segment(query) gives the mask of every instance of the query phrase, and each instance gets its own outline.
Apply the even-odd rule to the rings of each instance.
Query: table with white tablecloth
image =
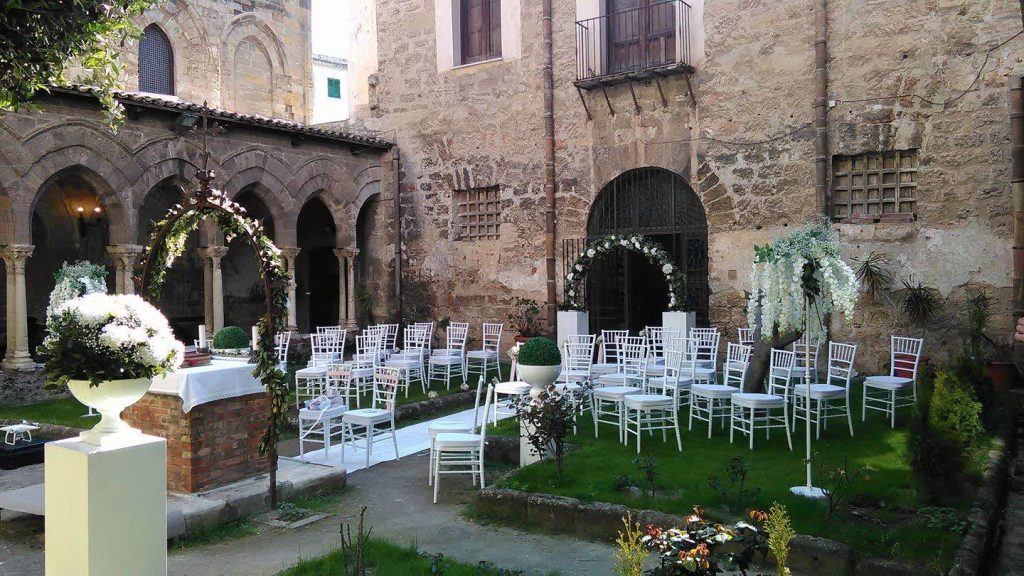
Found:
[[[174,492],[201,492],[266,472],[266,457],[259,453],[259,439],[266,428],[271,409],[270,400],[261,383],[253,374],[256,366],[243,360],[213,360],[210,365],[186,368],[153,380],[151,388],[141,400],[124,411],[122,419],[145,433],[167,439],[167,487]]]
[[[197,405],[224,399],[262,392],[263,388],[262,383],[253,375],[256,365],[241,361],[223,360],[213,360],[210,365],[180,369],[172,374],[155,378],[150,389],[150,393],[176,395],[182,399],[182,411],[188,413]]]

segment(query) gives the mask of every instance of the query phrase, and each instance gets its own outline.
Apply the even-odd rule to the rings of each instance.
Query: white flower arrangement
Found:
[[[51,293],[46,313],[47,319],[66,302],[86,294],[97,293],[105,293],[107,289],[106,281],[107,271],[105,267],[85,261],[79,261],[72,264],[64,262],[61,267],[55,275],[56,283]]]
[[[45,371],[51,384],[59,385],[71,380],[89,380],[93,386],[106,381],[125,379],[148,378],[174,371],[180,364],[184,356],[184,346],[174,338],[167,320],[161,312],[140,297],[133,295],[110,295],[103,293],[92,293],[66,302],[53,312],[47,324],[48,333],[40,349],[40,356],[45,360]]]
[[[612,234],[593,241],[578,257],[565,277],[565,295],[564,308],[571,310],[582,310],[582,303],[577,300],[582,283],[595,258],[616,249],[624,248],[642,254],[664,273],[668,289],[668,311],[680,311],[686,302],[684,277],[672,262],[670,254],[661,249],[658,244],[641,235],[621,236]]]
[[[755,246],[755,257],[751,273],[751,289],[747,309],[749,326],[760,325],[763,337],[768,338],[775,332],[782,333],[790,331],[806,332],[805,337],[815,339],[824,335],[824,316],[833,311],[848,319],[852,317],[860,286],[855,273],[840,257],[838,240],[827,222],[820,222],[775,239],[768,245],[761,247]]]

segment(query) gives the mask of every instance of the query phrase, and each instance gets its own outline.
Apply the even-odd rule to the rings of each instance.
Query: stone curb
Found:
[[[983,573],[985,563],[993,558],[994,549],[997,544],[998,528],[1003,516],[1009,483],[1011,455],[1017,450],[1016,423],[1020,407],[1019,401],[1014,404],[1006,426],[999,432],[995,448],[989,451],[987,463],[977,492],[967,519],[968,527],[954,556],[952,568],[948,571],[948,576],[975,576]]]
[[[168,519],[168,539],[190,535],[200,529],[213,527],[253,517],[270,509],[269,496],[266,486],[266,475],[250,478],[247,487],[225,493],[216,489],[211,493],[205,493],[191,502],[178,517]],[[347,474],[344,469],[331,469],[315,476],[283,481],[278,481],[278,498],[282,501],[303,497],[316,496],[332,491],[341,490],[346,486]]]
[[[612,540],[623,527],[622,518],[630,515],[643,526],[650,524],[661,526],[680,526],[685,524],[685,517],[652,510],[639,510],[618,504],[599,502],[585,502],[571,497],[487,487],[481,490],[475,496],[476,512],[485,518],[520,525],[524,524],[556,532],[569,533],[577,536],[601,540]],[[890,560],[876,559],[857,559],[852,549],[847,545],[825,538],[797,535],[791,543],[789,565],[795,574],[805,574],[839,576],[853,576],[887,574],[897,576],[921,574],[921,568]]]

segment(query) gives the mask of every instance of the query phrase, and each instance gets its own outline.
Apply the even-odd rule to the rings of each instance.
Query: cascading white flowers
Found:
[[[103,266],[84,261],[79,261],[72,264],[65,262],[55,275],[56,283],[51,293],[46,313],[48,319],[63,303],[86,294],[97,293],[105,293],[107,289],[106,282],[107,271]]]
[[[97,386],[101,382],[122,379],[149,378],[175,370],[184,358],[184,346],[175,339],[167,320],[159,310],[138,296],[92,293],[65,302],[49,317],[48,333],[40,349],[50,383],[63,383],[70,379],[88,380]]]
[[[827,222],[819,222],[777,238],[765,246],[755,246],[755,257],[751,273],[751,290],[747,308],[748,320],[750,327],[760,326],[763,338],[771,337],[773,331],[784,333],[789,331],[808,332],[805,337],[812,339],[824,336],[824,316],[832,311],[848,319],[852,316],[860,287],[855,272],[840,258],[838,239]]]

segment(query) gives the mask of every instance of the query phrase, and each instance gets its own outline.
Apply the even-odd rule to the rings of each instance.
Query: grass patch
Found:
[[[370,573],[391,576],[420,576],[431,573],[432,557],[420,552],[415,546],[400,546],[375,538],[369,538],[366,549],[366,558]],[[321,557],[305,560],[282,572],[277,576],[322,576],[345,574],[346,558],[341,549],[337,549]],[[446,576],[485,576],[499,574],[498,569],[467,564],[444,558],[440,560],[439,570]],[[547,576],[558,576],[559,572],[549,572]]]
[[[91,417],[81,417],[88,412],[88,408],[72,397],[48,400],[22,406],[10,407],[0,407],[0,419],[19,420],[27,420],[31,422],[41,422],[76,428],[90,428],[98,422],[99,416]]]
[[[834,418],[813,446],[820,458],[833,467],[848,461],[850,471],[865,465],[873,468],[866,479],[857,481],[850,492],[856,508],[844,506],[830,519],[825,519],[826,504],[790,495],[788,488],[804,484],[804,428],[800,423],[793,435],[793,452],[788,450],[784,433],[777,429],[767,441],[762,430],[756,438],[754,451],[749,450],[746,437],[737,434],[736,444],[729,444],[729,431],[716,426],[709,441],[705,423],[695,423],[693,432],[686,431],[686,412],[681,414],[683,452],[677,452],[673,437],[664,443],[660,436],[644,436],[643,453],[657,458],[656,490],[663,495],[652,498],[615,490],[615,476],[629,475],[641,486],[645,485],[634,461],[637,457],[634,439],[628,448],[618,442],[615,428],[603,425],[597,440],[589,412],[579,419],[579,431],[567,441],[577,447],[566,456],[564,481],[557,483],[554,465],[544,462],[518,470],[497,483],[504,487],[576,497],[581,500],[619,503],[636,508],[686,514],[695,503],[704,506],[710,517],[720,521],[736,521],[742,512],[728,509],[726,500],[708,484],[713,474],[725,480],[727,463],[739,454],[750,464],[745,488],[760,487],[760,492],[746,508],[768,509],[774,501],[787,506],[797,533],[826,537],[847,543],[864,556],[900,558],[939,568],[947,567],[962,536],[958,531],[926,526],[914,513],[920,506],[913,483],[906,446],[908,432],[903,428],[891,429],[883,415],[869,412],[867,422],[861,424],[859,414],[854,415],[854,437],[850,438],[846,423]],[[507,420],[488,433],[510,436],[518,435],[517,423]],[[971,495],[965,495],[955,508],[962,519],[969,507]],[[858,412],[860,386],[852,389],[853,411]],[[827,485],[827,479],[818,476],[816,463],[815,485]],[[899,414],[901,423],[909,422],[909,410]],[[985,458],[977,459],[977,479]]]
[[[259,533],[258,528],[246,520],[242,520],[222,525],[202,528],[192,533],[175,539],[172,544],[172,548],[178,550],[196,547],[208,546],[242,538]]]
[[[299,508],[316,513],[335,512],[348,489],[347,487],[340,490],[330,492],[325,494],[314,496],[301,496],[288,501]]]

